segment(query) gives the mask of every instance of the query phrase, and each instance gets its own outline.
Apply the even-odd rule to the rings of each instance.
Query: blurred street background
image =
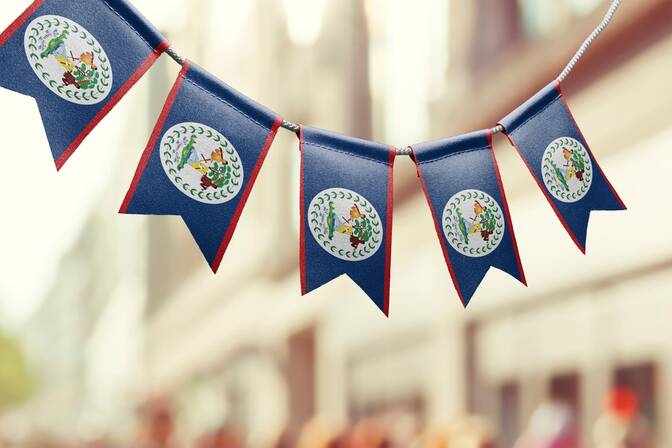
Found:
[[[298,266],[298,144],[295,136],[283,130],[277,138],[217,277],[213,275],[180,219],[118,216],[117,212],[179,66],[165,56],[92,134],[57,176],[35,103],[0,88],[0,123],[5,157],[24,154],[3,171],[0,229],[0,447],[279,448],[357,447],[482,448],[663,448],[672,446],[672,234],[666,230],[672,162],[672,2],[668,0],[629,0],[563,88],[597,158],[629,207],[628,213],[595,213],[591,219],[587,257],[578,252],[512,147],[501,134],[494,139],[530,288],[525,288],[500,272],[492,271],[465,312],[452,286],[412,161],[401,157],[397,163],[390,319],[386,319],[354,284],[344,277],[301,299]],[[400,146],[489,127],[554,78],[603,15],[609,2],[599,0],[168,0],[132,0],[135,5],[170,38],[175,48],[241,91],[293,121]],[[0,26],[2,30],[29,5],[28,0],[1,0]]]

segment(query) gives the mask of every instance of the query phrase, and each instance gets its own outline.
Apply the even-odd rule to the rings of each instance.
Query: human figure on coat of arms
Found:
[[[330,241],[333,241],[334,237],[339,234],[347,236],[353,249],[358,249],[360,245],[365,244],[370,240],[373,234],[373,227],[370,218],[362,212],[357,204],[353,204],[350,210],[348,218],[344,217],[341,218],[336,215],[334,202],[330,202],[324,211],[324,223],[326,226],[326,232]]]
[[[579,182],[583,183],[585,179],[586,164],[582,155],[577,151],[566,147],[562,149],[562,156],[566,163],[560,168],[553,160],[551,163],[556,179],[562,189],[568,192],[572,190],[569,185],[569,181],[576,178]]]
[[[585,166],[585,162],[583,158],[579,153],[572,149],[563,148],[563,157],[567,162],[564,167],[567,168],[567,175],[569,179],[576,177],[579,181],[584,182]]]
[[[493,212],[487,207],[483,205],[480,201],[476,200],[473,205],[474,215],[467,221],[459,208],[457,210],[459,232],[462,236],[465,243],[470,245],[470,236],[478,234],[484,242],[489,242],[491,237],[495,230],[497,221]]]
[[[196,148],[197,136],[194,132],[190,138],[184,140],[179,163],[177,166],[178,171],[181,171],[188,167],[201,174],[200,185],[203,191],[210,189],[218,190],[228,186],[232,179],[232,170],[224,155],[224,151],[220,146],[210,153],[209,158],[199,153]]]
[[[90,90],[95,88],[98,84],[100,77],[95,61],[95,54],[91,51],[83,52],[77,57],[67,49],[67,40],[70,34],[68,30],[64,30],[59,33],[56,29],[51,33],[47,33],[43,38],[40,47],[41,51],[40,56],[43,60],[52,57],[65,69],[62,80],[64,86],[74,86],[78,89]]]

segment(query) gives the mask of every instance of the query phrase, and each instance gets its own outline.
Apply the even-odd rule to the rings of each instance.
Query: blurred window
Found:
[[[564,2],[571,11],[576,15],[586,15],[592,12],[597,9],[605,3],[605,0],[564,0]]]
[[[657,417],[656,406],[656,366],[652,363],[623,367],[617,369],[614,374],[614,387],[628,389],[636,395],[639,403],[639,409],[641,413],[651,425],[655,425]]]
[[[289,354],[287,364],[287,376],[289,388],[289,413],[291,417],[290,428],[293,432],[298,433],[299,429],[315,415],[315,405],[316,395],[315,391],[316,377],[316,352],[315,327],[310,327],[291,336],[289,340]]]
[[[565,24],[567,20],[572,18],[586,15],[591,13],[604,4],[605,0],[519,0],[519,4],[523,31],[525,37],[533,39],[542,37],[556,31]]]
[[[516,42],[520,38],[521,26],[517,0],[476,0],[476,26],[474,31],[473,56],[472,62],[474,70],[478,72],[489,67],[498,60],[504,50]]]
[[[520,388],[518,383],[510,382],[501,386],[499,390],[499,430],[501,446],[506,447],[514,446],[520,431]]]
[[[552,377],[549,383],[549,392],[552,399],[562,402],[569,406],[576,411],[580,411],[580,376],[575,373],[570,373]]]
[[[294,43],[298,45],[311,46],[316,42],[322,32],[323,20],[327,4],[327,0],[282,0],[282,4],[286,12],[290,37]]]
[[[575,420],[575,425],[579,424],[581,420],[581,380],[579,375],[575,373],[569,373],[551,377],[549,384],[549,394],[552,400],[563,404],[569,407],[571,413]]]
[[[429,134],[430,112],[428,105],[445,93],[445,78],[450,56],[449,40],[450,30],[450,0],[423,0],[421,9],[413,2],[381,0],[370,0],[365,3],[369,30],[370,86],[374,109],[373,125],[374,135],[388,141],[425,140]]]

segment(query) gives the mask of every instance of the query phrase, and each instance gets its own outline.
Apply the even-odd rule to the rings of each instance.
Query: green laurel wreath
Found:
[[[92,37],[88,35],[86,31],[66,20],[61,20],[57,18],[47,18],[38,21],[29,31],[28,38],[28,48],[31,52],[29,58],[33,66],[45,82],[49,85],[51,89],[56,91],[62,96],[80,101],[98,101],[110,92],[105,91],[110,87],[112,80],[112,71],[108,60],[103,54],[103,50]],[[100,74],[99,83],[94,90],[81,92],[80,90],[70,86],[64,86],[56,80],[52,79],[51,74],[45,71],[44,67],[38,54],[37,39],[43,31],[62,25],[63,29],[81,37],[97,56],[99,61]]]
[[[318,241],[327,251],[331,253],[352,261],[359,261],[375,253],[379,247],[383,236],[382,228],[379,216],[377,212],[371,204],[359,195],[350,192],[340,191],[327,191],[318,196],[312,210],[310,212],[310,223],[313,227],[314,232]],[[324,235],[320,226],[319,217],[321,207],[328,202],[336,199],[351,200],[365,211],[372,218],[373,234],[371,239],[362,249],[348,250],[340,249],[329,241]]]
[[[496,249],[503,238],[505,229],[504,221],[501,209],[497,203],[489,196],[482,192],[474,191],[465,191],[459,195],[456,199],[447,204],[444,214],[444,229],[448,239],[454,247],[464,254],[476,257],[486,256]],[[486,245],[479,248],[473,248],[468,245],[463,243],[455,232],[454,219],[457,214],[457,210],[465,201],[477,200],[484,203],[495,215],[497,222],[495,231]]]
[[[164,162],[168,172],[174,182],[182,188],[184,192],[195,198],[211,201],[226,201],[236,196],[240,190],[237,187],[241,186],[243,176],[241,160],[233,147],[227,140],[217,133],[212,132],[212,131],[201,126],[187,125],[183,125],[165,136],[165,141],[163,144],[163,153],[166,158]],[[222,147],[228,156],[228,161],[232,169],[233,178],[231,180],[231,184],[224,190],[213,192],[206,192],[201,189],[192,186],[183,179],[175,168],[172,159],[173,155],[179,152],[178,140],[187,134],[203,136],[213,141]]]
[[[543,176],[546,186],[553,195],[564,201],[571,202],[576,202],[585,196],[592,186],[592,181],[593,171],[592,162],[585,149],[575,140],[567,137],[556,140],[545,153],[542,165]],[[554,174],[553,159],[553,155],[563,146],[572,148],[579,151],[585,162],[585,179],[580,188],[574,192],[568,192],[558,187]]]

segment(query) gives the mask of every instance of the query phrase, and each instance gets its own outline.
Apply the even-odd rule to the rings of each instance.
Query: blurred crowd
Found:
[[[308,422],[296,433],[288,429],[279,438],[274,448],[514,448],[578,448],[582,446],[579,437],[579,419],[567,404],[550,399],[540,404],[529,420],[521,436],[513,447],[502,446],[490,422],[480,417],[467,417],[446,425],[430,425],[423,428],[412,413],[394,412],[364,419],[343,430],[337,431],[318,419]],[[243,448],[248,446],[243,439],[241,429],[231,425],[224,425],[211,432],[204,434],[192,445],[177,441],[177,420],[168,401],[162,398],[139,410],[137,439],[130,445],[109,441],[104,438],[79,444],[63,443],[48,437],[37,438],[27,444],[12,444],[0,442],[0,448],[20,447],[33,448],[120,448],[130,446],[136,448],[180,448],[185,445],[197,448]],[[640,412],[637,395],[627,389],[614,389],[606,399],[603,413],[593,427],[590,447],[601,448],[654,448],[652,426]]]

